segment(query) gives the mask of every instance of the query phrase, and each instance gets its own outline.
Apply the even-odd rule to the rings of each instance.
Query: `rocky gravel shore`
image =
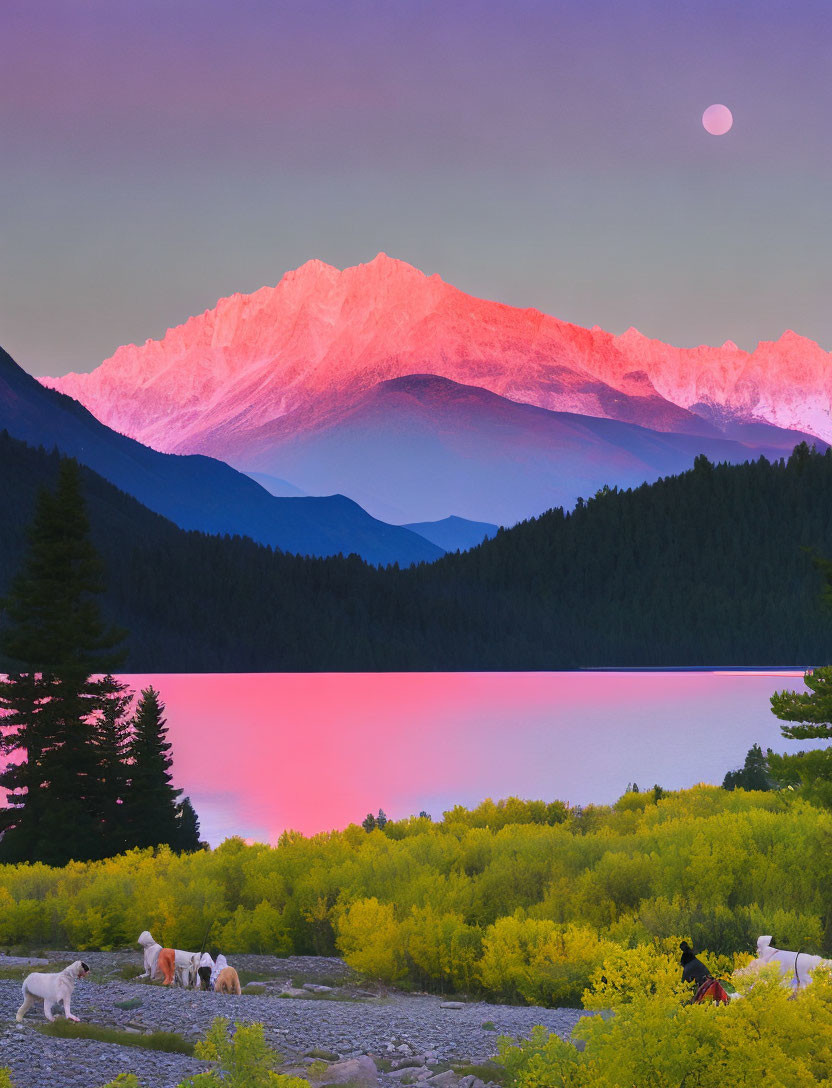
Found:
[[[256,975],[240,996],[168,988],[118,977],[126,966],[142,967],[138,953],[65,952],[45,953],[53,965],[82,957],[91,967],[91,977],[77,984],[71,1008],[83,1021],[140,1033],[175,1031],[191,1039],[202,1037],[216,1016],[264,1024],[269,1042],[284,1055],[286,1069],[311,1078],[315,1083],[387,1088],[402,1084],[424,1084],[430,1088],[480,1088],[488,1081],[487,1071],[466,1072],[464,1065],[485,1063],[495,1053],[497,1035],[525,1037],[537,1023],[567,1039],[581,1014],[579,1010],[508,1006],[477,1002],[448,1002],[439,997],[371,987],[355,978],[343,962],[332,958],[300,957],[236,956],[231,959],[244,978]],[[21,999],[19,980],[0,978],[0,1066],[10,1066],[15,1088],[97,1088],[123,1071],[135,1072],[144,1088],[174,1088],[187,1076],[207,1067],[205,1063],[181,1055],[88,1040],[61,1039],[44,1036],[34,1026],[43,1022],[42,1007],[32,1008],[22,1026],[13,1020]],[[10,958],[0,957],[0,973],[11,964]],[[135,1007],[124,1009],[116,1006],[126,1001]]]

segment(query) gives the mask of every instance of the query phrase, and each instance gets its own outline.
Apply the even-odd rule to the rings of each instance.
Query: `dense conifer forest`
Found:
[[[811,554],[832,555],[832,453],[819,454],[803,445],[786,461],[714,466],[701,456],[692,471],[629,491],[604,490],[569,513],[556,509],[501,533],[474,550],[404,570],[373,568],[356,557],[312,559],[282,554],[240,538],[218,538],[179,529],[85,468],[81,472],[94,542],[106,565],[105,617],[129,630],[127,671],[257,671],[555,669],[653,666],[823,664],[831,658],[832,622],[820,603],[822,580]],[[21,556],[38,489],[56,483],[60,455],[35,450],[0,432],[0,594],[5,590]]]
[[[0,786],[5,794],[0,814],[0,860],[61,864],[109,856],[130,848],[167,845],[184,851],[200,848],[198,820],[192,806],[172,784],[172,762],[163,705],[153,687],[143,690],[134,715],[129,715],[134,692],[109,673],[124,661],[120,646],[126,632],[103,621],[98,602],[104,591],[104,566],[92,543],[79,466],[74,460],[60,460],[56,487],[39,489],[22,556],[1,601],[0,654],[9,661],[7,673],[0,676],[0,755],[13,757],[0,760]]]

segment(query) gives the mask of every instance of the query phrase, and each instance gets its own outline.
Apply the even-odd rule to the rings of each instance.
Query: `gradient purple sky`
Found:
[[[826,0],[626,0],[451,0],[4,0],[0,7],[0,342],[33,374],[92,369],[121,343],[155,337],[228,294],[278,282],[283,272],[314,256],[340,266],[366,261],[383,249],[474,294],[538,308],[575,322],[622,331],[630,325],[679,345],[733,339],[747,348],[790,327],[832,348],[832,5]],[[704,133],[700,114],[712,102],[725,102],[734,113],[734,129],[722,138]]]

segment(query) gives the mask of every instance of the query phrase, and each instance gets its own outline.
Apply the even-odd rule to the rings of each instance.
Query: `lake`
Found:
[[[797,751],[799,743],[783,741],[768,702],[773,690],[802,687],[802,670],[518,673],[130,675],[123,677],[135,689],[153,684],[166,704],[177,784],[190,795],[200,817],[203,837],[214,845],[231,834],[273,843],[287,827],[307,833],[339,828],[381,808],[393,819],[427,810],[435,819],[455,803],[472,806],[487,797],[559,798],[574,804],[611,803],[632,783],[676,789],[702,781],[720,784],[726,771],[741,765],[748,748],[755,742],[783,751]]]

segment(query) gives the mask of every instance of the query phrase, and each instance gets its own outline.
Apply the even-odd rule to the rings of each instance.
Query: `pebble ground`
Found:
[[[537,1023],[567,1039],[581,1014],[579,1010],[508,1006],[466,1001],[461,1008],[442,1008],[442,997],[361,988],[341,960],[311,957],[237,956],[233,965],[262,976],[252,984],[262,991],[235,996],[168,988],[120,979],[116,973],[126,964],[142,965],[138,953],[47,952],[52,963],[83,958],[92,967],[91,977],[77,983],[71,1009],[82,1021],[130,1030],[136,1034],[155,1030],[174,1031],[193,1039],[203,1036],[215,1016],[265,1024],[268,1039],[291,1066],[303,1065],[309,1050],[329,1051],[332,1058],[349,1059],[366,1054],[383,1059],[382,1065],[420,1058],[419,1076],[432,1088],[433,1069],[446,1069],[449,1062],[483,1063],[495,1053],[497,1035],[525,1037]],[[21,1000],[20,981],[0,978],[0,1066],[10,1066],[15,1088],[99,1088],[121,1072],[134,1072],[144,1088],[175,1088],[184,1078],[208,1067],[206,1063],[180,1055],[93,1041],[50,1038],[34,1029],[43,1019],[42,1006],[36,1004],[19,1027],[13,1018]],[[379,1072],[379,1086],[400,1084],[402,1073]],[[142,1006],[125,1011],[115,1003],[138,998]],[[319,994],[303,991],[303,984],[330,986]],[[480,1088],[470,1076],[461,1088]],[[0,956],[0,970],[12,961]],[[453,1088],[447,1076],[442,1088]]]

